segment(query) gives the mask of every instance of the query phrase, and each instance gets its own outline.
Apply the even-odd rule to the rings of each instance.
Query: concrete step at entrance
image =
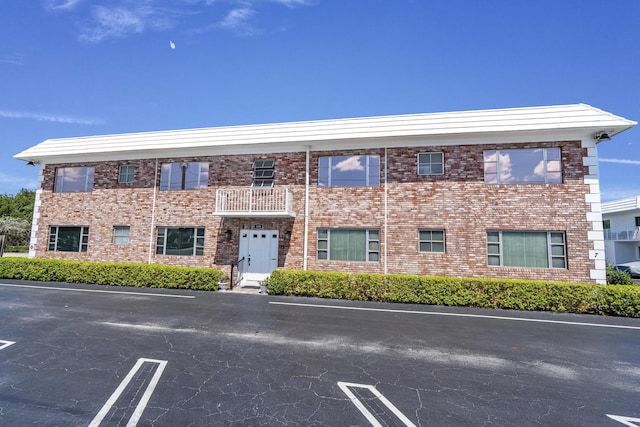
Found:
[[[244,273],[241,281],[240,282],[239,286],[243,288],[247,288],[260,289],[260,282],[264,280],[269,277],[270,273]]]

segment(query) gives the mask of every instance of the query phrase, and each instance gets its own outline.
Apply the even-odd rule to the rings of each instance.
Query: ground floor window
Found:
[[[487,243],[488,265],[495,266],[531,267],[552,268],[567,268],[565,232],[555,231],[535,232],[521,231],[487,231]]]
[[[156,254],[163,255],[172,255],[201,256],[204,254],[204,228],[198,227],[157,227]]]
[[[89,227],[87,226],[50,226],[49,246],[48,247],[50,251],[81,252],[87,252]]]
[[[317,230],[317,259],[322,260],[345,261],[361,261],[378,262],[380,258],[380,233],[378,229],[337,229],[321,228]]]
[[[130,230],[130,226],[114,226],[113,231],[113,243],[117,245],[129,245]]]
[[[419,230],[418,234],[419,240],[419,252],[430,252],[445,253],[445,234],[444,230]]]

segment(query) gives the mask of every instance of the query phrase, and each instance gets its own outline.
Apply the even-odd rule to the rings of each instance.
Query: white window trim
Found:
[[[380,229],[374,228],[361,229],[351,228],[343,228],[335,227],[331,228],[325,227],[321,227],[317,229],[317,234],[316,243],[320,241],[326,241],[326,249],[319,250],[316,244],[316,261],[324,262],[380,262],[381,257],[380,244]],[[365,251],[365,261],[334,260],[330,258],[330,238],[331,230],[348,230],[365,231],[366,246]],[[371,250],[368,245],[372,242],[378,242],[378,250]],[[319,238],[320,230],[325,230],[327,234],[327,238]],[[324,259],[319,258],[318,253],[320,252],[326,252],[328,258]],[[370,231],[378,232],[378,238],[370,238]],[[371,254],[375,254],[377,254],[378,260],[371,260]]]
[[[554,269],[564,270],[568,269],[567,249],[566,232],[557,230],[551,231],[529,230],[487,230],[486,236],[487,264],[489,267],[504,268],[531,268]],[[547,247],[548,267],[536,267],[514,266],[504,266],[503,244],[502,233],[505,232],[539,233],[547,233]],[[552,246],[563,246],[564,250],[564,254],[562,257],[564,261],[564,267],[553,267],[553,258],[562,258],[559,256],[552,254]],[[555,233],[561,233],[563,236],[563,241],[562,245],[551,242],[551,235]],[[497,244],[499,247],[499,254],[490,254],[488,251],[489,244]],[[488,264],[488,256],[499,256],[500,264],[498,265]],[[498,233],[498,242],[488,242],[488,233]]]
[[[166,244],[167,232],[168,230],[187,229],[193,229],[194,235],[194,242],[191,254],[175,255],[169,254],[169,256],[204,256],[205,234],[205,227],[183,227],[161,226],[156,228],[156,255],[167,255],[166,250]],[[200,237],[202,239],[202,243],[200,246],[197,242]],[[199,230],[202,230],[202,236],[197,235]],[[162,240],[161,245],[159,241],[161,237],[160,238],[162,230]],[[162,248],[161,253],[158,253],[158,248]],[[199,248],[202,253],[198,253]]]
[[[59,234],[59,228],[63,227],[68,228],[80,228],[80,235],[79,246],[77,251],[62,251],[65,252],[76,252],[80,253],[88,251],[88,244],[89,226],[63,225],[57,225],[53,226],[50,226],[49,233],[48,251],[58,252]],[[85,236],[87,241],[85,244],[84,241]],[[54,236],[53,242],[51,241]]]
[[[116,245],[129,245],[130,243],[130,226],[114,226],[113,229],[113,239],[112,243]],[[118,234],[118,230],[123,230],[126,229],[127,231],[126,235]],[[126,236],[126,243],[116,242],[119,237],[120,239],[125,238]]]

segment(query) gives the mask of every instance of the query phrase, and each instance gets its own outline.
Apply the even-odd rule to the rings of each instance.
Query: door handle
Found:
[[[249,267],[251,262],[251,258],[249,255],[248,257],[248,265]]]

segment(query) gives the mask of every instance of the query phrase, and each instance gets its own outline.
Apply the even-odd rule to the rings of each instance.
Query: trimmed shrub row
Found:
[[[640,317],[640,286],[582,284],[520,280],[399,275],[332,273],[307,271],[275,270],[268,280],[269,295],[296,295],[312,297],[454,306],[464,306],[509,309],[582,313],[634,317]]]
[[[10,253],[28,253],[29,251],[29,247],[27,246],[6,246],[5,248],[5,252]]]
[[[43,259],[36,259],[13,257],[1,257],[0,262],[0,278],[8,279],[96,284],[105,285],[162,288],[172,288],[206,290],[217,290],[219,281],[224,274],[216,269],[183,267],[149,264],[119,263],[112,263]]]

